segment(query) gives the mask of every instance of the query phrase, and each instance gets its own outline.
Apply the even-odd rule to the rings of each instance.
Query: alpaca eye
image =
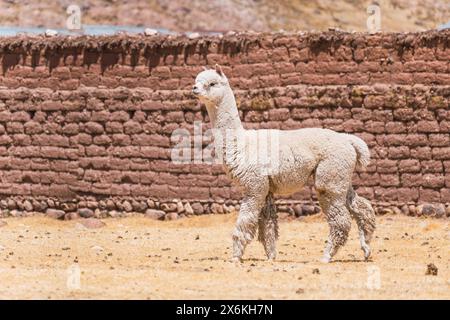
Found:
[[[210,87],[212,87],[218,84],[215,82],[214,82],[210,84]]]

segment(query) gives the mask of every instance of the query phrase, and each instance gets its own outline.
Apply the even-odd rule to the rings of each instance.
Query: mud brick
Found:
[[[431,174],[424,174],[423,177],[422,186],[425,187],[430,188],[434,188],[434,189],[443,187],[445,184],[445,178],[443,175]]]
[[[450,172],[450,161],[443,161],[444,168],[446,172]]]
[[[171,111],[173,112],[168,112],[165,117],[165,120],[169,122],[184,122],[184,113],[181,111]]]
[[[113,134],[112,137],[112,144],[115,145],[130,145],[131,143],[131,137],[125,134]]]
[[[422,134],[408,134],[404,139],[404,141],[406,145],[414,147],[419,146],[424,146],[428,145],[428,140],[426,135]]]
[[[83,190],[86,190],[94,194],[100,195],[121,196],[128,196],[130,193],[130,189],[129,185],[106,184],[104,183],[98,182],[96,183],[86,183],[86,187],[83,187]]]
[[[409,157],[410,156],[410,152],[409,148],[404,146],[399,146],[401,147],[389,147],[388,150],[388,154],[389,158],[394,159],[405,159]]]
[[[412,159],[408,159],[406,160],[400,160],[399,163],[399,172],[402,173],[417,173],[421,171],[421,165],[419,161],[420,160]]]
[[[140,123],[136,121],[131,120],[126,122],[123,125],[124,133],[128,135],[131,134],[137,134],[142,132],[143,131],[142,127]]]
[[[421,186],[421,185],[423,182],[423,176],[420,174],[409,174],[404,173],[406,174],[402,174],[400,179],[402,187],[410,187]]]
[[[26,146],[22,147],[20,146],[16,146],[18,147],[13,147],[9,148],[9,155],[16,157],[22,158],[26,158],[39,157],[40,153],[40,151],[39,147],[35,146]]]
[[[70,142],[73,144],[86,145],[91,145],[93,140],[91,135],[85,133],[81,133],[79,134],[74,136],[70,138]]]
[[[29,121],[30,119],[30,114],[24,111],[20,111],[18,112],[14,112],[11,114],[10,121],[25,122]]]
[[[72,173],[63,172],[59,172],[61,173],[58,173],[58,182],[61,183],[69,185],[74,185],[77,183],[78,179],[77,175]]]
[[[423,160],[428,160],[432,159],[432,149],[429,147],[418,147],[410,150],[411,156],[413,158]]]
[[[0,145],[7,145],[11,143],[13,141],[12,138],[4,134],[2,135],[0,135]]]
[[[419,195],[419,189],[417,188],[397,188],[397,200],[403,202],[405,202],[418,201]]]
[[[363,122],[359,120],[350,119],[343,122],[343,128],[345,132],[359,132],[364,131],[364,129],[365,127]]]
[[[163,110],[164,108],[164,104],[160,101],[154,101],[148,100],[150,101],[145,101],[143,102],[139,105],[140,109],[146,111],[159,110]],[[125,120],[121,120],[124,121],[129,120],[127,119]],[[112,120],[114,119],[109,119]]]
[[[157,159],[168,159],[170,155],[170,149],[160,148],[162,147],[147,146],[143,146],[141,147],[140,148],[140,155],[146,158]]]
[[[120,122],[115,121],[105,122],[105,131],[108,133],[122,133],[124,129],[123,128],[123,124]]]
[[[414,115],[414,110],[409,108],[400,108],[402,109],[397,109],[393,111],[393,115],[395,120],[402,121],[407,121],[414,120],[415,116]]]
[[[69,135],[69,136],[73,135],[77,135],[79,132],[79,125],[75,123],[70,123],[63,126],[62,131],[65,135]],[[28,128],[24,129],[27,130],[27,129]]]
[[[155,184],[153,184],[147,187],[149,194],[150,194],[154,197],[157,197],[162,199],[166,199],[170,197],[170,193],[169,186],[167,185]]]
[[[406,126],[404,123],[400,122],[389,122],[385,124],[386,131],[387,133],[391,133],[393,134],[398,133],[402,133],[408,131],[406,130]]]
[[[149,135],[145,134],[137,134],[131,136],[132,140],[132,143],[137,145],[144,146],[151,146],[153,145],[163,147],[170,147],[170,141],[169,137],[156,134]]]
[[[374,190],[374,195],[376,200],[380,201],[384,201],[388,202],[393,201],[397,201],[398,199],[398,194],[397,189],[399,188],[389,188],[375,187]]]
[[[177,193],[182,192],[179,194],[185,194],[185,198],[188,199],[202,199],[211,197],[209,188],[205,187],[190,188],[184,187],[176,187],[174,188],[170,188],[173,190],[177,192]]]
[[[373,111],[368,109],[355,107],[351,109],[353,119],[362,121],[366,121],[372,119],[372,115]]]
[[[425,173],[441,173],[444,171],[442,162],[441,161],[431,160],[424,160],[422,161],[421,162],[422,172]]]
[[[369,173],[361,172],[359,175],[360,182],[359,185],[369,187],[378,185],[380,180],[380,175],[377,173]]]
[[[437,121],[419,121],[417,125],[417,128],[419,132],[432,133],[436,133],[440,131],[439,124]]]
[[[379,182],[380,186],[388,187],[393,186],[398,186],[400,183],[398,175],[392,174],[380,174],[379,178]]]
[[[86,122],[83,127],[85,132],[89,134],[92,134],[96,135],[101,134],[104,132],[104,128],[103,127],[100,123],[94,122]]]
[[[128,121],[130,118],[129,113],[125,111],[115,111],[111,113],[110,114],[109,121],[113,121],[124,122]]]
[[[310,114],[311,110],[307,108],[296,108],[292,110],[292,118],[298,120],[308,119],[310,116]]]
[[[446,188],[442,188],[440,191],[440,198],[443,203],[450,203],[450,188],[448,187]]]
[[[24,127],[23,123],[19,122],[7,122],[6,125],[6,132],[10,134],[17,133],[23,133],[24,131]]]
[[[85,147],[85,151],[87,156],[94,156],[92,157],[101,156],[106,156],[107,154],[105,147],[93,145],[90,145]]]
[[[158,174],[154,172],[151,172],[148,171],[140,173],[140,183],[145,184],[152,184],[156,182],[158,182]]]
[[[403,146],[405,143],[405,137],[404,135],[396,134],[388,134],[383,137],[383,143],[388,146]]]
[[[99,136],[95,136],[93,139],[93,143],[97,145],[107,145],[111,144],[112,140],[108,135],[101,135]]]
[[[376,161],[377,171],[379,173],[393,173],[397,172],[397,161],[393,160],[385,159],[381,159],[383,160],[378,160]],[[419,166],[419,170],[420,172],[420,168]]]
[[[89,112],[68,112],[65,118],[66,123],[67,122],[71,122],[78,123],[89,121],[91,116]]]
[[[284,121],[288,119],[289,117],[289,109],[283,108],[281,109],[275,109],[269,110],[269,119],[273,121]]]
[[[229,199],[230,197],[230,189],[228,188],[219,188],[211,187],[210,190],[210,195],[213,199],[218,200],[222,200]]]
[[[40,106],[42,111],[55,111],[62,110],[64,109],[63,105],[61,101],[43,101]]]
[[[31,141],[32,141],[30,136],[25,134],[14,134],[10,135],[13,144],[20,146],[24,146],[31,145]]]
[[[447,134],[447,138],[449,136],[450,132],[450,121],[441,121],[439,125],[439,129],[441,133]]]
[[[260,122],[264,121],[264,114],[260,112],[256,111],[251,111],[247,112],[244,118],[245,121],[248,122]]]
[[[385,124],[384,122],[376,121],[367,121],[365,124],[365,128],[368,132],[373,133],[379,134],[385,132]]]
[[[11,161],[9,167],[14,170],[27,170],[31,168],[31,160],[29,159],[17,158],[13,160],[15,161]]]
[[[449,160],[450,158],[450,145],[449,147],[435,148],[432,149],[432,155],[433,159],[444,160]]]
[[[43,158],[56,158],[54,159],[61,158],[65,158],[65,152],[64,148],[49,146],[42,146],[40,149],[40,156]]]
[[[419,191],[419,200],[422,202],[440,202],[440,193],[438,190],[430,189],[422,189],[422,187]]]

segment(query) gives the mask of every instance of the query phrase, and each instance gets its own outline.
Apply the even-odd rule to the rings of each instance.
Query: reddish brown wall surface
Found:
[[[171,202],[175,197],[195,203],[194,211],[221,212],[221,208],[208,205],[213,202],[235,204],[240,197],[239,189],[231,187],[220,166],[207,164],[177,165],[170,162],[171,134],[177,128],[193,129],[193,121],[202,121],[210,127],[205,111],[189,93],[194,79],[203,65],[222,64],[238,99],[241,115],[247,128],[282,128],[323,127],[356,134],[364,139],[371,149],[372,161],[366,173],[355,174],[354,182],[360,194],[366,196],[379,206],[430,203],[450,204],[450,31],[412,34],[382,34],[374,35],[339,33],[289,34],[239,34],[205,38],[124,36],[63,38],[21,37],[0,39],[0,57],[2,64],[0,79],[0,208],[23,211],[45,211],[48,206],[73,211],[78,207],[141,211],[155,203]],[[291,199],[308,201],[315,199],[310,188],[306,189]],[[165,205],[164,211],[176,210],[174,206]]]

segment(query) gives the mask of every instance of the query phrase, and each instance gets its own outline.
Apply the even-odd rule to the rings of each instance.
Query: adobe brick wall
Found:
[[[309,33],[287,34],[231,34],[190,39],[182,36],[52,37],[17,37],[0,39],[0,58],[2,62],[0,78],[0,208],[4,214],[18,215],[55,208],[71,212],[83,207],[95,210],[97,216],[106,215],[108,211],[142,212],[151,206],[167,211],[182,210],[172,199],[181,199],[181,208],[188,201],[196,213],[229,211],[237,204],[241,194],[225,176],[220,166],[205,164],[174,164],[170,162],[171,133],[179,127],[193,132],[193,121],[204,121],[205,129],[210,127],[205,109],[189,94],[194,78],[204,65],[221,64],[237,96],[241,115],[247,128],[283,128],[322,127],[359,135],[369,144],[373,159],[367,172],[355,174],[354,183],[359,193],[373,200],[380,213],[390,208],[417,215],[417,205],[429,203],[440,204],[431,211],[450,213],[450,31],[408,34]],[[315,201],[313,190],[309,186],[301,192],[279,202],[281,210],[291,212],[308,211],[308,206],[294,208],[294,204]]]

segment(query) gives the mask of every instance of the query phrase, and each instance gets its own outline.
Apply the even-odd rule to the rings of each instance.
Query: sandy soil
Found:
[[[272,262],[265,261],[262,246],[255,241],[248,247],[243,264],[239,266],[227,261],[230,256],[230,237],[235,215],[211,215],[164,222],[138,217],[104,220],[107,226],[100,229],[86,229],[74,221],[58,221],[43,217],[3,219],[8,224],[0,229],[0,298],[5,299],[76,299],[80,298],[111,299],[220,299],[224,298],[275,299],[357,299],[361,298],[418,299],[450,298],[450,282],[449,219],[425,219],[400,216],[378,217],[378,229],[373,244],[373,260],[364,263],[357,241],[356,226],[352,229],[350,241],[337,257],[337,261],[326,265],[319,262],[328,228],[321,216],[281,223],[278,261]],[[433,263],[438,269],[438,275],[426,275],[428,263]]]

